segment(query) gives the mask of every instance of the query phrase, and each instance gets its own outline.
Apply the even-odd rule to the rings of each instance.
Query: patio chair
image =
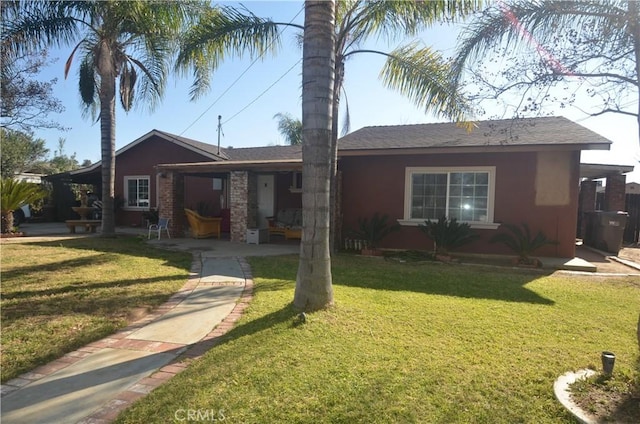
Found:
[[[157,224],[151,224],[148,229],[148,240],[150,237],[152,232],[157,232],[157,236],[158,240],[161,238],[161,234],[163,230],[165,230],[168,238],[171,238],[170,235],[168,227],[170,220],[169,218],[159,218],[159,220]]]
[[[221,233],[221,225],[222,217],[205,217],[190,209],[184,208],[191,230],[191,236],[195,239],[212,237],[214,236],[220,239]]]

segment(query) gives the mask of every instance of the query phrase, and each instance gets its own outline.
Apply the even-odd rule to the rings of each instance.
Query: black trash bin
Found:
[[[584,241],[586,245],[591,246],[597,249],[617,255],[622,246],[624,231],[628,217],[628,213],[619,211],[595,211],[587,214],[587,229]]]

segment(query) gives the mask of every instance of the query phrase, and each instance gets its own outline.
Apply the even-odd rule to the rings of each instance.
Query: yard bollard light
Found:
[[[615,362],[615,354],[611,352],[605,351],[603,351],[601,355],[603,369],[603,373],[606,375],[610,375],[612,374]]]

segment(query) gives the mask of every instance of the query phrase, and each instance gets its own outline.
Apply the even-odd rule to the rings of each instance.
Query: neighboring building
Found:
[[[23,172],[15,175],[14,179],[18,181],[22,181],[32,183],[40,184],[42,180],[42,177],[44,177],[44,174],[31,173],[27,172]]]
[[[472,133],[451,123],[366,127],[339,139],[339,227],[344,237],[360,217],[370,217],[375,213],[386,214],[401,224],[402,228],[385,239],[380,247],[395,248],[430,249],[431,243],[417,226],[427,219],[436,219],[443,214],[467,222],[481,235],[481,239],[463,249],[468,252],[509,253],[502,245],[487,242],[502,223],[518,224],[526,222],[533,231],[541,230],[549,237],[558,241],[558,245],[546,247],[538,253],[545,256],[574,257],[578,214],[578,192],[581,175],[580,151],[593,149],[608,150],[611,141],[562,117],[478,122]],[[244,242],[247,228],[266,227],[266,218],[281,209],[301,208],[301,183],[302,155],[300,146],[277,146],[218,150],[215,146],[154,130],[116,152],[116,194],[126,200],[124,207],[118,216],[121,224],[140,222],[143,211],[158,206],[161,215],[172,218],[172,232],[180,234],[187,228],[183,209],[199,203],[210,205],[210,215],[226,215],[231,240]],[[69,173],[74,181],[100,183],[100,162],[89,167]]]

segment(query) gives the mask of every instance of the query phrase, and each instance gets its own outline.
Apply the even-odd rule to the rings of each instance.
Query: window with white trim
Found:
[[[124,190],[126,197],[126,208],[131,209],[148,209],[150,206],[150,176],[125,176],[124,181],[125,186]]]
[[[422,223],[426,220],[436,220],[444,216],[472,224],[492,224],[495,189],[495,167],[457,167],[447,168],[425,167],[411,167],[406,169],[405,186],[405,221]]]

